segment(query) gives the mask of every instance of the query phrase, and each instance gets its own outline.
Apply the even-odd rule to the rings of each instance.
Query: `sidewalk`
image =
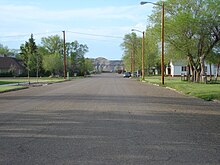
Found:
[[[24,85],[28,85],[30,83],[28,82],[20,82],[18,83],[5,84],[1,85],[0,86],[15,86]]]

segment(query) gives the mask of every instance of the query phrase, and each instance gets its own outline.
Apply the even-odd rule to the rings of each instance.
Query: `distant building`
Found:
[[[118,70],[123,70],[123,61],[121,60],[107,60],[106,58],[100,57],[99,58],[93,59],[91,59],[93,63],[93,65],[96,71],[99,72],[114,72]]]
[[[25,67],[23,61],[15,58],[13,57],[8,57],[0,56],[0,74],[3,73],[8,73],[12,72],[13,74],[18,76],[19,75],[23,74],[25,71]]]
[[[124,68],[123,61],[121,60],[110,60],[110,67],[113,72],[120,70],[124,70]]]

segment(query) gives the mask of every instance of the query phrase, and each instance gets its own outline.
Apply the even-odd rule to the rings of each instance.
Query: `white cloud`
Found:
[[[134,28],[135,29],[142,31],[144,31],[146,28],[146,24],[140,23],[139,23],[135,25]]]
[[[40,43],[40,38],[56,34],[60,35],[62,38],[62,30],[67,30],[67,41],[78,40],[87,44],[91,44],[90,52],[93,56],[96,53],[93,53],[101,48],[104,49],[103,43],[107,46],[114,45],[120,48],[114,48],[120,52],[122,50],[119,46],[122,41],[122,38],[112,38],[97,36],[85,35],[73,33],[68,32],[68,31],[84,33],[92,34],[96,34],[110,36],[117,36],[124,37],[124,34],[131,33],[131,29],[134,28],[141,30],[145,28],[146,17],[149,13],[151,11],[152,5],[148,5],[142,6],[138,4],[131,6],[109,6],[103,7],[75,9],[61,10],[50,8],[41,8],[38,4],[20,5],[14,5],[6,3],[2,5],[0,1],[0,18],[1,22],[0,31],[1,31],[0,42],[12,48],[19,48],[19,45],[27,41],[31,33],[33,33],[35,38],[38,43]],[[8,37],[4,38],[1,36],[16,36],[14,37]],[[97,44],[97,48],[93,46]],[[44,33],[41,35],[37,33]],[[55,31],[57,33],[51,33]],[[91,50],[95,49],[94,52]]]
[[[40,8],[36,6],[32,6],[28,5],[24,6],[6,5],[0,5],[0,15],[1,19],[13,20],[17,19],[22,20],[54,20],[58,20],[79,19],[111,19],[113,20],[118,19],[122,20],[123,19],[134,20],[138,19],[139,15],[145,11],[146,11],[146,8],[144,8],[138,5],[139,6],[129,6],[115,7],[111,6],[102,8],[86,8],[74,10],[62,10],[58,11],[54,10],[48,10]]]
[[[119,7],[109,6],[102,8],[86,8],[74,10],[56,10],[48,9],[48,10],[32,5],[8,5],[2,4],[0,7],[0,17],[2,24],[0,28],[2,34],[6,33],[7,35],[20,31],[20,33],[29,33],[44,32],[47,30],[62,30],[75,27],[81,29],[86,28],[82,31],[88,31],[88,33],[97,33],[98,34],[103,32],[105,34],[120,34],[124,32],[128,33],[129,28],[134,28],[132,27],[126,28],[129,21],[135,23],[143,21],[144,15],[148,8],[139,5],[131,6],[123,6]],[[141,25],[142,24],[134,26],[138,28],[143,26]],[[90,22],[90,24],[86,23]],[[105,23],[108,22],[108,24]],[[108,25],[111,24],[111,26]]]

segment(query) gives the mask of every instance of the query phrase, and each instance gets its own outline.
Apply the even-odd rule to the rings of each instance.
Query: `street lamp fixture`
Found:
[[[156,3],[150,2],[142,2],[139,4],[143,5],[147,4],[151,4],[159,6],[163,7],[162,8],[162,12],[161,17],[162,21],[161,32],[161,41],[162,43],[161,50],[162,48],[161,53],[161,82],[163,86],[164,84],[164,1],[162,0],[162,5]]]
[[[145,76],[145,74],[144,67],[145,69],[144,64],[144,36],[145,32],[143,30],[143,32],[139,30],[135,29],[130,30],[133,31],[134,31],[142,33],[142,80],[146,79],[144,78]]]
[[[151,2],[140,2],[141,5],[150,4],[157,5],[161,6],[159,4]]]

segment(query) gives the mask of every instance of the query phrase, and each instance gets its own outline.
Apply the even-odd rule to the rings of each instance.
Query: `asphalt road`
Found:
[[[132,79],[122,78],[122,75],[112,74],[103,74],[94,76],[90,78],[81,79],[39,87],[35,87],[23,90],[0,94],[0,165],[42,165],[46,164],[53,165],[91,165],[95,164],[104,165],[149,165],[153,164],[158,165],[220,165],[220,103],[208,102],[180,94],[165,88],[150,85],[146,83],[142,83]]]

